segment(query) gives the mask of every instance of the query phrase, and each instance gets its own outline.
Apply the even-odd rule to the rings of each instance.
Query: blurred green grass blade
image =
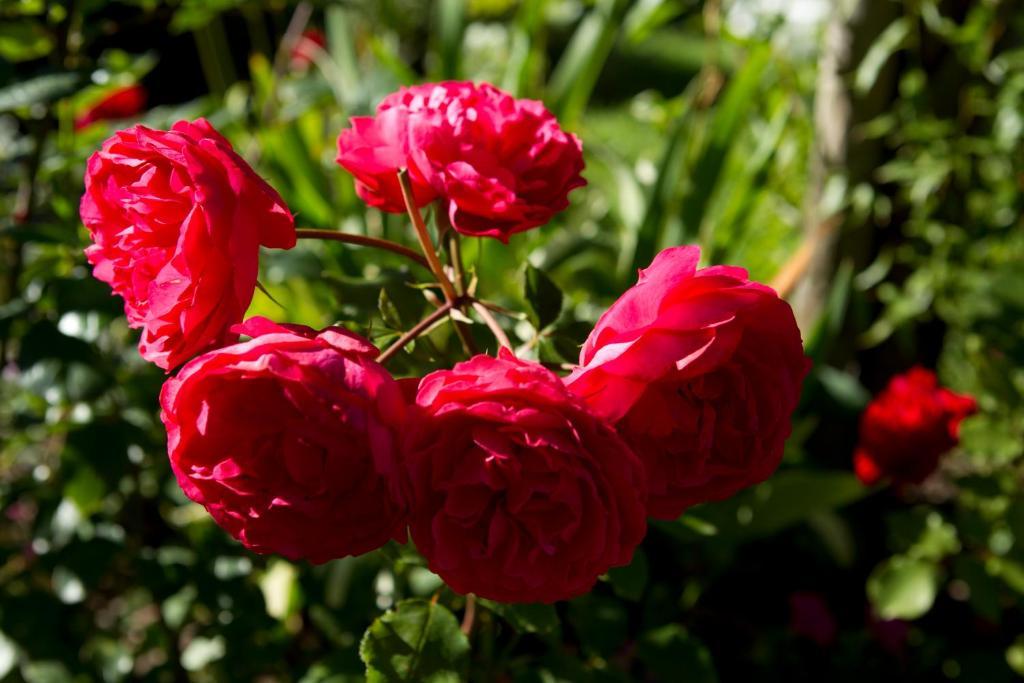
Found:
[[[566,124],[570,126],[579,119],[588,102],[601,71],[613,47],[624,15],[629,3],[625,0],[600,0],[595,8],[581,21],[553,72],[549,83],[547,100],[555,114]]]
[[[770,48],[762,46],[752,51],[748,59],[727,86],[724,94],[712,113],[705,145],[694,165],[688,191],[684,197],[681,207],[681,217],[683,230],[682,241],[689,241],[698,235],[708,207],[719,186],[725,161],[750,110],[757,101],[756,94],[760,87],[764,73],[769,64],[771,53]]]
[[[692,129],[694,108],[692,104],[699,88],[699,80],[693,79],[681,97],[682,109],[672,123],[667,135],[664,150],[658,164],[654,182],[648,193],[642,220],[632,239],[627,239],[620,253],[618,268],[620,277],[625,277],[648,265],[653,258],[659,244],[672,194],[678,183],[687,148],[684,144],[686,133]]]
[[[815,365],[822,364],[834,342],[838,339],[844,323],[849,302],[854,272],[851,260],[844,260],[840,265],[831,286],[822,314],[807,337],[805,344],[805,351]]]
[[[792,114],[792,106],[787,99],[779,103],[769,123],[758,137],[758,145],[740,167],[740,176],[729,186],[729,195],[714,223],[704,222],[700,242],[705,251],[709,263],[728,262],[728,245],[741,243],[747,233],[749,217],[763,191],[776,153],[783,141],[783,137]],[[726,244],[716,234],[719,229],[727,229]]]
[[[362,98],[362,90],[355,44],[352,27],[353,23],[352,14],[342,6],[328,6],[325,12],[325,24],[328,48],[335,65],[340,88],[339,92],[343,95],[345,108],[349,109]]]
[[[625,39],[631,43],[639,43],[647,39],[653,31],[673,20],[686,9],[685,5],[694,3],[680,0],[639,0],[630,9],[623,22]]]
[[[868,50],[856,70],[854,78],[854,88],[857,93],[862,95],[868,92],[874,85],[882,69],[891,56],[901,48],[910,36],[912,26],[910,20],[905,17],[901,17],[888,26],[878,37]]]
[[[543,42],[541,36],[545,10],[549,0],[524,0],[520,6],[511,30],[509,58],[501,84],[502,88],[520,98],[527,91],[530,79],[543,55]]]
[[[421,79],[405,62],[399,53],[397,45],[393,45],[391,41],[386,41],[376,35],[368,34],[366,37],[367,45],[376,60],[394,77],[396,84],[415,84]]]
[[[460,60],[465,20],[465,0],[436,0],[436,24],[438,67],[436,75],[440,78],[446,80],[458,79],[460,72]]]
[[[303,223],[321,227],[333,226],[334,208],[329,198],[330,194],[327,179],[300,131],[297,122],[293,121],[279,128],[267,131],[262,144],[271,160],[280,166],[290,186],[290,192],[286,192],[292,209],[297,213]]]

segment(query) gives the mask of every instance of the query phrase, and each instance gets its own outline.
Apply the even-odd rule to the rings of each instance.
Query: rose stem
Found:
[[[453,302],[446,302],[424,318],[412,328],[403,334],[377,357],[376,361],[382,365],[399,352],[403,347],[426,331],[443,318],[449,315],[454,306]]]
[[[398,171],[397,175],[407,212],[413,225],[423,253],[427,260],[430,268],[443,292],[446,302],[454,305],[458,296],[451,282],[448,278],[438,257],[419,208],[416,206],[412,187],[408,177],[408,170],[404,168]],[[463,323],[457,320],[453,320],[456,331],[464,350],[467,355],[474,355],[477,351],[471,336]]]
[[[475,595],[469,594],[466,598],[466,603],[461,628],[462,633],[468,637],[472,632],[475,620],[476,606],[476,600]]]
[[[509,339],[500,325],[487,308],[481,303],[477,301],[473,301],[472,305],[474,309],[483,320],[501,346],[503,346],[511,351],[513,347]]]
[[[451,303],[457,296],[452,284],[444,272],[443,267],[436,253],[422,216],[414,201],[414,197],[407,169],[399,169],[398,174],[398,179],[408,214],[412,222],[423,253],[438,283],[441,287],[447,302]]]
[[[430,265],[426,259],[414,250],[399,244],[382,239],[330,230],[306,229],[296,229],[297,238],[330,240],[389,251],[403,256],[415,262],[425,268],[430,269]]]
[[[461,245],[458,233],[452,229],[445,214],[436,208],[435,213],[444,233],[448,235],[448,249],[449,259],[455,276],[456,286],[460,294],[466,295],[466,284],[461,252]],[[484,305],[472,298],[470,303],[484,321],[500,345],[512,350],[512,345],[502,328]]]

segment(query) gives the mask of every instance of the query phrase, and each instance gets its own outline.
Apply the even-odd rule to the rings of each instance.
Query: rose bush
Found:
[[[144,330],[138,347],[143,357],[168,371],[202,351],[236,340],[229,328],[240,321],[252,298],[256,284],[259,246],[289,248],[295,245],[294,223],[282,198],[235,153],[228,142],[203,118],[193,122],[179,121],[168,131],[153,130],[141,125],[115,133],[88,161],[80,213],[94,243],[85,250],[95,277],[109,284],[124,300],[129,325]]]
[[[599,575],[612,567],[627,564],[645,532],[644,507],[644,474],[641,464],[621,439],[567,390],[557,376],[536,363],[519,360],[505,349],[497,358],[482,355],[426,376],[420,383],[405,451],[405,469],[411,492],[411,535],[432,570],[457,591],[509,602],[550,602],[578,596],[591,588]]]
[[[406,211],[396,176],[397,169],[408,167],[416,203],[421,206],[440,199],[447,219],[458,232],[471,236],[490,236],[506,242],[512,234],[543,225],[568,205],[568,192],[585,184],[580,174],[584,167],[580,139],[562,130],[557,121],[539,101],[518,99],[486,83],[448,82],[402,88],[379,103],[375,117],[354,117],[350,128],[339,134],[337,162],[355,176],[358,195],[371,205],[393,213]]]
[[[162,419],[168,432],[168,452],[173,471],[185,494],[208,510],[216,522],[252,550],[318,563],[375,549],[390,539],[405,540],[405,507],[400,491],[397,443],[406,418],[405,400],[397,383],[374,359],[378,350],[366,340],[339,327],[318,332],[302,326],[276,324],[262,318],[251,318],[235,330],[253,339],[206,353],[186,364],[178,375],[166,381],[161,394]]]
[[[977,411],[977,403],[973,397],[959,394],[940,386],[934,372],[921,367],[914,367],[905,373],[893,377],[885,389],[870,403],[861,417],[859,442],[854,455],[854,469],[861,481],[869,486],[886,477],[899,484],[920,483],[938,467],[941,456],[957,445],[960,422]]]
[[[778,465],[791,427],[790,418],[800,396],[801,383],[809,368],[791,308],[768,287],[748,280],[746,270],[726,265],[697,269],[700,252],[695,246],[664,249],[640,275],[637,284],[620,297],[600,318],[581,350],[579,365],[566,380],[567,385],[601,415],[610,420],[646,466],[649,485],[648,514],[670,520],[695,503],[725,498],[768,477]]]

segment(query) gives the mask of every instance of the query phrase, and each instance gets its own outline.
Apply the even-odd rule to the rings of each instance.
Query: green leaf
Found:
[[[601,655],[606,657],[618,650],[629,637],[629,616],[625,605],[622,601],[609,597],[604,597],[591,593],[571,601],[569,605],[569,619],[585,650],[592,654]]]
[[[544,635],[550,635],[558,633],[561,625],[556,611],[553,605],[536,603],[537,604],[511,604],[499,603],[488,600],[479,600],[481,604],[507,621],[520,632]]]
[[[1006,661],[1010,668],[1020,676],[1024,676],[1024,636],[1019,636],[1014,642],[1006,651]]]
[[[855,476],[847,472],[830,471],[788,470],[779,473],[760,485],[743,491],[729,500],[696,506],[692,512],[702,523],[718,530],[718,536],[735,540],[772,535],[798,523],[806,521],[813,515],[843,507],[867,495],[872,490],[862,485]],[[657,526],[681,539],[694,540],[703,537],[678,522],[669,522]]]
[[[655,630],[645,633],[638,644],[637,653],[640,659],[657,680],[666,682],[684,680],[688,683],[716,683],[717,676],[709,653],[702,643],[692,637],[678,624],[669,624]]]
[[[871,395],[858,379],[849,374],[828,366],[823,365],[814,369],[818,379],[828,394],[840,405],[851,412],[858,413],[864,408],[871,399]]]
[[[626,600],[637,601],[642,597],[647,584],[649,573],[649,568],[646,555],[642,548],[636,548],[631,564],[621,567],[612,568],[608,573],[609,580],[615,593]]]
[[[2,632],[0,632],[0,679],[4,679],[17,663],[18,655],[16,644],[12,641]]]
[[[877,614],[883,619],[900,619],[913,620],[925,614],[931,609],[937,593],[939,574],[937,566],[931,561],[897,555],[879,565],[872,573],[867,582],[867,592]]]
[[[360,656],[366,665],[368,683],[411,681],[430,683],[456,683],[462,679],[468,662],[469,643],[451,612],[436,603],[420,599],[401,601],[393,611],[388,612],[376,620],[365,633],[359,649]]]
[[[563,294],[559,287],[542,271],[528,264],[523,271],[523,285],[524,297],[529,309],[530,319],[538,330],[546,328],[558,318],[561,312],[563,301]]]
[[[270,561],[267,570],[259,580],[259,585],[264,597],[267,614],[275,619],[284,620],[296,611],[301,605],[301,591],[298,581],[298,573],[294,565],[280,558],[275,558]]]

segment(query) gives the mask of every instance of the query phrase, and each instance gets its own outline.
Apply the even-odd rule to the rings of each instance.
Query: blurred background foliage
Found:
[[[419,680],[533,681],[1008,681],[1024,674],[1024,507],[1019,459],[1024,446],[1024,6],[1015,0],[433,0],[361,0],[298,3],[281,0],[0,0],[0,679],[35,682],[150,680],[363,681],[360,640],[374,680],[388,680],[389,667],[422,660]],[[814,363],[783,466],[774,479],[727,502],[698,507],[677,522],[654,524],[631,566],[610,572],[589,596],[553,606],[479,605],[470,642],[457,632],[463,604],[403,546],[312,567],[246,553],[181,494],[169,473],[156,401],[163,375],[138,357],[118,301],[88,273],[77,209],[85,160],[113,130],[136,121],[164,129],[177,119],[207,116],[283,195],[302,225],[410,240],[405,219],[366,209],[333,159],[337,131],[402,83],[448,78],[488,80],[520,96],[540,98],[584,140],[589,184],[551,226],[514,237],[508,248],[469,239],[464,248],[483,297],[530,314],[509,321],[517,342],[546,363],[572,362],[592,322],[664,245],[700,243],[706,262],[739,264],[792,298]],[[406,264],[387,254],[305,241],[292,251],[264,254],[261,280],[274,300],[258,291],[250,312],[318,327],[340,321],[385,343],[429,309]],[[982,413],[964,423],[962,446],[925,486],[903,491],[863,488],[849,471],[859,412],[892,374],[916,363],[937,367],[945,384],[978,397]],[[75,128],[75,117],[115,88],[138,83],[148,89],[150,109],[136,118]],[[398,374],[452,363],[460,351],[444,327],[395,360]],[[292,40],[310,27],[322,30],[326,44],[307,61],[291,59]],[[394,642],[396,633],[419,633],[419,648]],[[481,346],[494,343],[474,324]]]

